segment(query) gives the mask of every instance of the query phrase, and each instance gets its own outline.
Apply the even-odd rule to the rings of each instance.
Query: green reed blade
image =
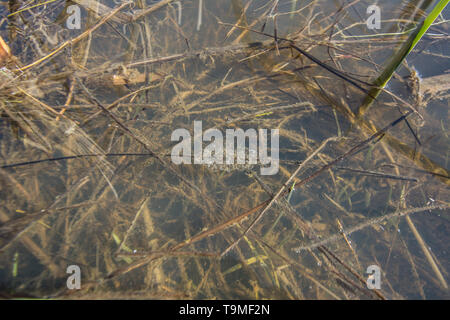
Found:
[[[374,87],[366,97],[363,103],[358,110],[358,117],[362,116],[368,109],[389,81],[396,70],[406,57],[414,48],[436,19],[447,5],[450,0],[440,0],[423,22],[419,24],[415,30],[405,42],[397,53],[393,57],[386,68],[374,82]]]

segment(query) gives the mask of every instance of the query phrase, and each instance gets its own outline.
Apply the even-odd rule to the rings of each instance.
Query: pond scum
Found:
[[[255,299],[375,299],[448,298],[448,273],[450,269],[448,86],[448,10],[439,14],[423,39],[394,72],[385,89],[372,87],[413,31],[419,27],[438,1],[381,1],[381,30],[368,30],[366,10],[371,1],[254,1],[234,0],[212,1],[118,1],[58,0],[35,3],[13,0],[1,3],[0,148],[0,297],[56,298]],[[179,127],[192,131],[194,119],[203,121],[203,128],[279,129],[280,165],[277,175],[262,176],[257,166],[174,165],[171,160],[171,133]],[[73,264],[81,268],[81,290],[68,290],[66,269]],[[381,269],[381,289],[368,289],[366,268],[375,265]],[[81,14],[80,28],[69,28],[69,20],[77,9]],[[427,73],[422,79],[415,68]]]

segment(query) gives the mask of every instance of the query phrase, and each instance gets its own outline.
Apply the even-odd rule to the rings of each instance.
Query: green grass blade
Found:
[[[371,89],[369,93],[360,107],[357,113],[358,117],[362,116],[372,104],[374,100],[390,80],[393,74],[406,57],[414,48],[433,23],[449,2],[450,0],[440,0],[423,22],[419,24],[412,34],[408,38],[386,67],[379,77],[375,80],[374,84],[375,88]]]
[[[430,14],[427,17],[420,28],[419,32],[418,33],[415,38],[414,38],[410,48],[407,54],[409,54],[420,40],[436,19],[444,9],[446,7],[450,0],[441,0],[434,8]]]

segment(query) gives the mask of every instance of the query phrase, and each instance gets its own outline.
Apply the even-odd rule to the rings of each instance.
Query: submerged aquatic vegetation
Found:
[[[446,1],[382,1],[381,30],[367,29],[366,4],[361,1],[183,1],[171,1],[122,3],[75,0],[81,11],[80,30],[67,27],[73,13],[62,0],[28,6],[20,1],[11,1],[2,21],[1,37],[11,49],[4,63],[0,79],[0,295],[65,298],[86,297],[173,298],[383,299],[447,297],[449,198],[448,142],[448,90],[441,80],[449,66]],[[202,120],[206,129],[279,129],[279,171],[274,175],[260,175],[261,164],[176,164],[171,161],[172,131],[181,128],[191,132],[195,120]],[[83,273],[81,291],[66,288],[67,266],[78,265]],[[383,273],[381,289],[369,290],[366,285],[368,266],[378,265]],[[402,55],[393,68],[388,59],[408,45],[408,56]],[[380,90],[380,79],[391,79],[387,88]],[[414,67],[427,74],[420,80]],[[369,98],[373,107],[361,109]]]

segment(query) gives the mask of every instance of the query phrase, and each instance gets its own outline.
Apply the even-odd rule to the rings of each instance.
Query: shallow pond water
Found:
[[[450,68],[448,35],[450,10],[446,8],[370,107],[361,109],[372,83],[379,76],[413,30],[432,9],[436,1],[379,1],[380,29],[370,29],[367,25],[369,1],[304,1],[138,1],[103,20],[120,2],[79,0],[69,4],[59,0],[6,17],[27,5],[20,2],[1,8],[0,35],[10,47],[16,59],[5,64],[0,80],[0,296],[6,297],[208,299],[448,299],[449,246],[449,159],[448,74]],[[249,135],[235,154],[226,153],[227,134],[242,128]],[[68,289],[68,266],[78,266],[81,273],[81,290]],[[199,160],[213,143],[220,142],[212,149],[228,163],[210,165]],[[380,271],[380,289],[373,290],[366,287],[370,265]],[[189,153],[178,153],[178,164],[173,151],[181,149],[180,141]],[[268,175],[262,169],[271,165],[277,169]],[[76,27],[76,12],[80,13],[80,29]],[[248,159],[238,164],[239,152]],[[249,164],[252,150],[256,160]]]

